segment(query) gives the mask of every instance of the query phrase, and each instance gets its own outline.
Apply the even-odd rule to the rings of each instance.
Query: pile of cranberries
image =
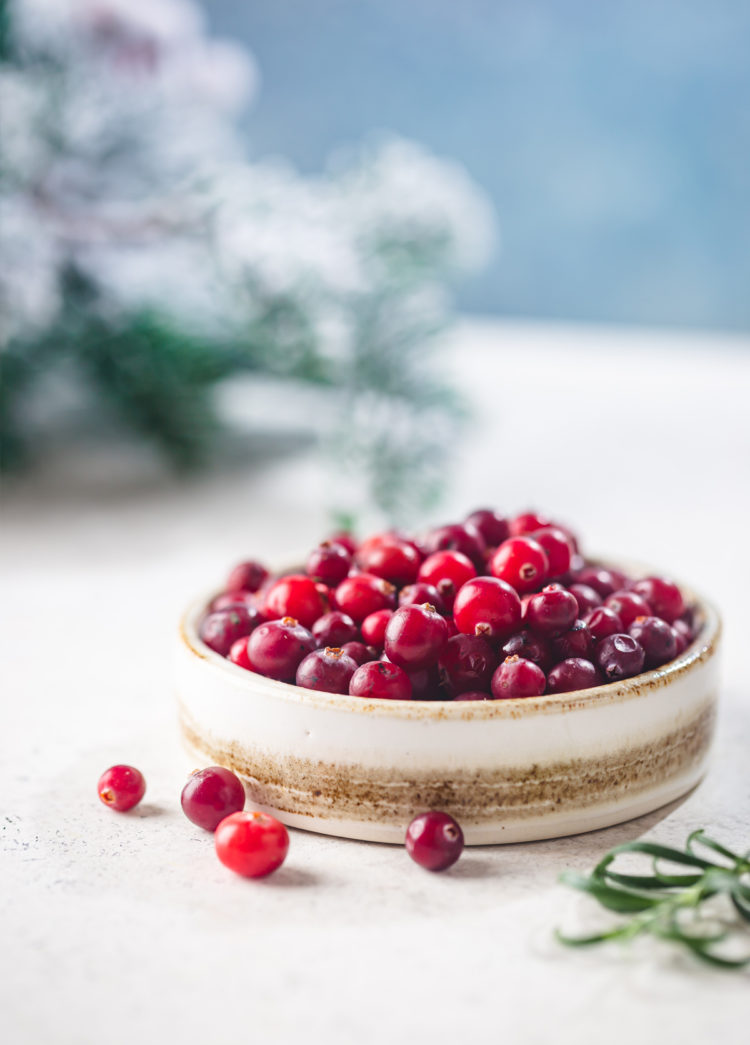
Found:
[[[338,533],[312,551],[303,571],[273,578],[258,561],[242,562],[231,571],[224,592],[212,600],[199,629],[203,643],[241,668],[308,689],[367,698],[463,701],[518,698],[573,691],[628,678],[662,665],[679,655],[696,636],[695,615],[675,583],[659,576],[636,579],[582,558],[575,535],[566,527],[531,511],[509,519],[488,508],[472,512],[462,523],[441,526],[415,538],[398,531],[381,532],[358,543],[350,533]]]

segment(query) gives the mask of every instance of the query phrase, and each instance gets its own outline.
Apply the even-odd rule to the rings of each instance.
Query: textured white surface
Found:
[[[550,939],[553,925],[573,926],[594,916],[586,901],[555,883],[562,868],[587,869],[611,845],[649,832],[668,842],[681,842],[690,828],[705,825],[734,847],[750,846],[750,698],[747,687],[750,479],[750,351],[733,340],[591,330],[472,324],[457,333],[454,360],[478,413],[444,517],[486,502],[514,508],[536,503],[580,525],[591,547],[662,564],[714,598],[726,617],[725,680],[713,767],[706,781],[681,804],[617,828],[558,841],[471,850],[445,875],[430,875],[411,863],[401,848],[335,840],[294,831],[288,863],[266,882],[243,882],[217,864],[209,837],[183,819],[177,801],[187,768],[177,743],[171,695],[170,656],[176,615],[193,593],[221,576],[230,560],[252,552],[283,559],[326,530],[318,468],[306,458],[288,459],[185,486],[117,483],[93,483],[91,461],[82,500],[79,478],[59,471],[5,495],[1,564],[3,572],[1,773],[2,921],[0,1004],[4,1041],[69,1045],[219,1041],[347,1043],[392,1042],[637,1042],[741,1040],[750,1019],[750,976],[707,971],[648,942],[632,950],[562,951]],[[121,759],[142,767],[149,784],[143,806],[123,817],[106,810],[94,796],[101,769]]]

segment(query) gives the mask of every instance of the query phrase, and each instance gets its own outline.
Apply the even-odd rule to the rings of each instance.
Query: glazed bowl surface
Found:
[[[197,629],[211,597],[197,599],[181,620],[176,658],[176,687],[182,740],[195,766],[218,764],[231,768],[244,780],[250,806],[268,811],[290,826],[333,835],[373,841],[402,843],[407,824],[417,813],[436,808],[452,814],[462,825],[467,845],[535,840],[595,830],[642,815],[685,795],[705,774],[716,715],[720,621],[714,608],[682,587],[695,601],[702,628],[694,642],[673,662],[631,679],[576,692],[513,700],[469,702],[369,700],[305,690],[240,669],[202,644]]]

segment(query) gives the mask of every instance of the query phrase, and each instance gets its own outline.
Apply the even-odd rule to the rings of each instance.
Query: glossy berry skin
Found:
[[[643,669],[645,661],[645,652],[636,639],[628,634],[621,633],[609,636],[599,643],[596,650],[596,661],[607,681],[616,681],[634,676],[640,673]]]
[[[549,585],[539,593],[530,597],[526,607],[524,618],[527,627],[539,634],[551,636],[561,634],[569,629],[578,617],[578,604],[575,596],[558,585]]]
[[[332,611],[319,618],[313,625],[311,629],[319,648],[332,647],[343,647],[345,643],[359,640],[359,630],[354,622],[348,615],[338,611]]]
[[[399,587],[410,584],[416,581],[422,557],[412,544],[391,537],[367,548],[361,548],[357,556],[357,563],[363,571],[380,577]]]
[[[569,591],[575,597],[578,605],[578,617],[585,620],[591,612],[602,605],[602,598],[594,589],[587,585],[579,583],[570,584]]]
[[[211,612],[239,607],[249,607],[257,612],[256,595],[252,593],[243,591],[225,591],[214,598],[209,605],[209,612]]]
[[[201,640],[212,650],[222,656],[226,656],[234,642],[241,638],[250,634],[259,622],[260,618],[257,610],[250,605],[242,606],[238,605],[230,609],[218,610],[208,614],[201,623],[199,633]]]
[[[358,624],[372,613],[385,608],[394,608],[396,600],[396,592],[393,585],[379,577],[366,573],[362,573],[345,578],[335,590],[335,600],[339,610],[347,614]]]
[[[268,570],[257,561],[251,560],[240,563],[233,568],[229,575],[225,586],[227,592],[243,591],[250,593],[255,593],[260,589],[269,577]]]
[[[181,795],[181,806],[187,818],[193,823],[205,830],[213,832],[224,818],[243,809],[245,802],[245,789],[236,775],[224,767],[213,766],[193,773],[186,783]]]
[[[120,812],[128,811],[137,805],[145,795],[146,783],[142,773],[137,769],[127,764],[118,764],[107,769],[100,777],[97,788],[100,800],[108,807]]]
[[[325,542],[311,552],[306,565],[306,572],[310,578],[329,587],[335,587],[348,575],[351,565],[352,557],[349,551],[342,545],[335,542]]]
[[[331,543],[335,543],[343,546],[349,553],[352,557],[356,554],[358,546],[358,542],[352,533],[347,531],[340,531],[331,535],[327,540]]]
[[[493,576],[508,583],[520,594],[528,593],[540,588],[547,578],[549,573],[549,563],[544,549],[533,539],[526,537],[514,537],[504,542],[496,551],[490,560],[490,571]]]
[[[535,663],[545,672],[552,665],[552,655],[548,643],[542,636],[534,634],[526,629],[512,635],[502,644],[501,651],[503,657],[517,656]]]
[[[227,868],[244,877],[255,878],[266,876],[276,870],[285,860],[289,846],[289,837],[286,828],[278,820],[263,812],[249,811],[234,813],[224,818],[217,827],[215,833],[215,847],[218,858]]]
[[[629,635],[636,640],[643,649],[645,654],[645,665],[647,669],[657,667],[672,660],[677,654],[677,640],[674,628],[659,617],[638,617],[633,621],[628,630]]]
[[[594,566],[585,566],[577,571],[574,582],[584,584],[594,589],[603,600],[622,588],[626,580],[625,575],[619,572]]]
[[[675,656],[679,656],[688,646],[692,640],[692,634],[688,625],[683,620],[678,620],[671,626],[675,637],[676,649]]]
[[[457,551],[469,558],[477,570],[484,568],[486,549],[485,543],[477,529],[472,525],[467,523],[446,525],[432,530],[427,534],[424,540],[424,549],[427,557],[439,551]]]
[[[371,699],[411,700],[413,695],[411,682],[407,673],[397,665],[389,662],[377,660],[361,664],[353,674],[349,684],[349,695]]]
[[[315,649],[299,663],[296,674],[296,685],[307,689],[331,693],[346,694],[349,690],[349,683],[358,666],[356,661],[338,648]]]
[[[611,635],[624,632],[624,626],[620,617],[611,609],[601,606],[593,610],[586,619],[592,639],[597,642]]]
[[[443,700],[447,696],[440,686],[439,670],[436,663],[427,668],[416,671],[407,671],[412,688],[413,699],[423,701]]]
[[[492,695],[484,691],[468,691],[470,692],[461,693],[455,696],[453,699],[459,702],[472,701],[484,701],[493,699]]]
[[[341,647],[342,651],[352,658],[359,665],[378,659],[378,651],[372,647],[368,646],[361,642],[357,641],[353,641],[345,643]]]
[[[477,572],[471,560],[461,552],[453,551],[439,551],[429,556],[422,564],[419,571],[419,581],[436,587],[447,607],[452,605],[455,595],[464,584],[477,576]]]
[[[439,657],[438,666],[441,687],[450,695],[454,697],[465,691],[487,691],[495,668],[498,662],[498,657],[489,641],[479,636],[460,634],[448,639]]]
[[[491,684],[492,694],[495,699],[508,699],[523,698],[542,695],[546,687],[546,676],[540,667],[531,661],[525,660],[517,656],[512,656],[505,659],[497,668],[492,677]]]
[[[423,582],[417,582],[401,589],[398,598],[398,606],[416,604],[421,605],[427,603],[431,604],[438,612],[444,615],[447,611],[442,597],[436,587],[431,584]]]
[[[309,629],[318,618],[326,612],[325,603],[312,578],[302,574],[294,574],[280,578],[271,585],[266,594],[265,601],[265,613],[269,620],[291,617],[298,621],[304,627]]]
[[[438,811],[430,811],[419,815],[412,820],[407,829],[405,843],[406,849],[413,860],[421,866],[432,871],[441,871],[453,865],[460,857],[464,844],[463,833],[458,823],[448,814]]]
[[[479,577],[464,584],[457,594],[454,604],[454,620],[459,631],[464,634],[477,635],[491,639],[504,639],[520,628],[521,616],[521,601],[516,591],[504,581],[493,577]]]
[[[633,592],[643,597],[650,607],[654,615],[666,621],[671,624],[681,617],[685,609],[683,597],[677,585],[670,581],[663,578],[650,577],[635,582],[632,587]]]
[[[487,548],[496,548],[511,535],[508,520],[491,509],[478,509],[471,513],[465,520],[465,524],[474,527],[480,534]]]
[[[547,675],[547,692],[552,693],[559,693],[568,692],[595,687],[602,682],[601,676],[592,662],[584,658],[570,658],[562,661],[554,666]]]
[[[644,598],[633,591],[619,590],[606,598],[604,605],[615,612],[620,618],[626,630],[637,616],[649,616],[653,614],[651,608]]]
[[[286,617],[279,620],[271,621],[261,625],[253,632],[248,643],[248,657],[255,671],[267,677],[280,681],[293,681],[300,661],[317,647],[313,634],[292,618]]]
[[[568,631],[550,639],[550,647],[554,661],[579,658],[588,659],[594,644],[587,624],[581,620],[576,620]]]
[[[548,576],[552,578],[560,577],[568,572],[570,568],[573,550],[570,540],[564,531],[554,526],[549,526],[533,531],[530,536],[541,546],[546,553],[549,565]]]
[[[518,515],[510,520],[509,527],[511,537],[515,537],[528,535],[538,530],[552,525],[551,520],[536,512],[530,511]]]
[[[364,642],[378,649],[382,649],[385,641],[385,633],[387,625],[392,616],[394,611],[389,609],[379,610],[365,618],[360,627],[362,638]]]
[[[238,639],[233,643],[227,656],[228,660],[237,666],[247,670],[253,670],[248,656],[247,647],[249,636]]]
[[[448,628],[445,620],[430,604],[403,606],[396,610],[387,625],[384,644],[389,660],[408,671],[418,671],[436,662],[448,638]]]

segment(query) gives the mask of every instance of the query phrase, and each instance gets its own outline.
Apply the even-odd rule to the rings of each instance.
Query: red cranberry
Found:
[[[350,695],[371,699],[412,700],[412,685],[408,675],[402,668],[393,663],[376,660],[360,665],[352,676],[349,685],[349,691]]]
[[[305,628],[309,628],[327,610],[316,584],[311,578],[301,574],[293,574],[281,578],[274,582],[266,594],[265,603],[265,610],[269,619],[291,617],[300,622]]]
[[[517,656],[512,656],[505,659],[496,669],[491,680],[492,693],[495,699],[505,699],[522,698],[543,695],[546,685],[546,678],[544,673],[538,665],[530,661]]]
[[[419,580],[436,587],[447,608],[452,606],[455,595],[466,582],[476,577],[477,572],[471,560],[465,555],[460,552],[452,551],[439,551],[431,555],[422,563],[419,573]]]
[[[286,617],[279,620],[271,621],[261,625],[253,632],[248,643],[248,656],[254,670],[267,677],[282,681],[292,681],[301,660],[317,647],[313,635],[293,618]]]
[[[311,630],[320,648],[329,647],[342,647],[349,642],[357,641],[359,637],[359,631],[353,620],[346,614],[339,611],[332,611],[319,618],[313,625]]]
[[[234,773],[224,767],[214,766],[193,773],[185,785],[181,795],[181,805],[184,813],[191,822],[208,831],[214,831],[218,825],[225,817],[242,810],[245,803],[245,791],[242,783]]]
[[[593,610],[586,619],[592,639],[597,642],[611,635],[623,632],[624,626],[620,617],[612,610],[602,605]]]
[[[362,573],[344,579],[336,589],[335,596],[338,607],[342,612],[347,613],[358,625],[372,613],[385,608],[393,608],[395,604],[395,589],[393,585],[379,577],[366,573]]]
[[[296,674],[296,685],[303,688],[330,693],[346,694],[349,690],[350,679],[358,668],[358,663],[339,648],[317,649],[308,654],[299,664]]]
[[[393,537],[367,549],[363,546],[359,551],[357,557],[358,564],[363,571],[380,577],[399,587],[416,582],[422,557],[413,545]]]
[[[407,829],[405,843],[407,851],[413,860],[421,866],[432,871],[440,871],[449,867],[457,861],[463,849],[464,842],[462,830],[453,817],[441,811],[430,811],[414,817]]]
[[[428,667],[420,670],[407,672],[411,684],[413,699],[423,701],[446,700],[446,695],[440,686],[439,670],[437,664],[433,664]]]
[[[254,811],[234,813],[222,820],[215,831],[215,847],[219,860],[233,872],[249,878],[263,877],[275,871],[285,860],[289,846],[289,837],[286,828],[276,819],[265,813]]]
[[[403,606],[396,610],[388,623],[385,633],[385,650],[390,661],[407,670],[416,671],[427,667],[436,661],[448,637],[448,629],[444,618],[429,604],[420,606],[414,605]]]
[[[201,622],[199,633],[201,639],[206,646],[222,656],[227,655],[233,643],[238,639],[251,633],[259,621],[259,614],[252,606],[236,606],[231,609],[221,610],[210,613]]]
[[[332,542],[324,542],[309,555],[306,568],[308,576],[315,581],[330,587],[335,587],[348,575],[351,564],[351,555],[343,545]]]
[[[245,636],[235,641],[232,645],[228,654],[228,658],[230,662],[246,670],[253,670],[248,656],[247,647],[249,636]]]
[[[686,636],[684,630],[676,628],[678,624],[684,624],[684,621],[676,621],[672,628],[674,634],[676,649],[675,656],[678,656],[684,652],[690,643],[690,640]]]
[[[488,689],[498,658],[491,644],[481,636],[460,634],[449,639],[442,650],[438,663],[441,684],[450,696],[454,696],[465,691]]]
[[[232,569],[227,579],[226,586],[226,592],[244,591],[250,593],[255,593],[261,588],[269,576],[268,570],[259,562],[253,560],[240,563]]]
[[[535,512],[530,511],[519,515],[511,519],[509,526],[511,537],[525,536],[538,530],[552,525],[551,521],[547,518]]]
[[[553,657],[556,661],[580,658],[587,659],[591,653],[593,642],[589,629],[585,622],[581,620],[576,620],[569,630],[551,639],[550,644]]]
[[[511,535],[507,519],[490,509],[478,509],[468,516],[465,523],[474,527],[479,533],[488,548],[496,548]]]
[[[344,547],[349,553],[353,557],[357,551],[358,545],[356,539],[352,533],[348,531],[340,531],[333,534],[328,538],[329,542],[338,544]]]
[[[594,566],[585,566],[575,574],[575,583],[584,584],[592,588],[604,599],[623,587],[626,580],[625,575],[618,571],[614,571]]]
[[[608,681],[615,681],[635,676],[643,670],[645,659],[645,652],[637,640],[627,634],[616,634],[604,638],[598,645],[596,651],[596,660],[603,673]]]
[[[372,647],[368,646],[361,642],[357,641],[350,641],[341,646],[342,651],[353,659],[359,666],[369,661],[377,660],[378,656],[378,651]]]
[[[98,794],[100,799],[104,804],[117,811],[128,811],[138,804],[144,796],[146,788],[145,779],[139,770],[129,765],[123,764],[117,764],[107,769],[101,776],[98,782]]]
[[[684,643],[683,649],[693,641],[694,635],[693,630],[686,620],[682,619],[678,619],[672,625],[673,629],[678,636],[680,636]]]
[[[549,693],[560,693],[586,689],[599,685],[602,681],[595,665],[586,659],[576,657],[563,660],[552,668],[547,677],[547,689]]]
[[[474,701],[487,701],[493,699],[490,693],[482,691],[470,691],[463,693],[457,694],[454,700],[459,702]]]
[[[446,608],[442,598],[436,587],[431,584],[420,582],[401,588],[398,598],[399,605],[407,605],[416,604],[421,605],[427,603],[431,604],[440,614],[446,614]]]
[[[477,570],[483,570],[486,550],[485,543],[477,529],[470,523],[464,524],[451,524],[434,529],[427,534],[424,541],[424,549],[428,556],[440,551],[456,551],[461,553],[471,560]]]
[[[584,584],[576,583],[570,585],[569,591],[573,594],[576,599],[578,606],[578,618],[586,619],[592,611],[602,605],[602,598],[594,589]]]
[[[646,668],[654,668],[670,661],[677,655],[677,642],[674,628],[660,618],[653,616],[636,618],[628,629],[630,636],[635,639],[644,650]]]
[[[539,594],[532,595],[526,607],[525,621],[530,630],[546,635],[557,635],[567,631],[578,617],[578,604],[575,596],[558,585],[546,586]]]
[[[456,596],[454,607],[454,619],[457,627],[462,634],[478,635],[492,639],[503,639],[518,629],[521,619],[521,601],[515,590],[504,581],[493,577],[479,577],[464,584]]]
[[[652,614],[651,608],[643,597],[632,591],[620,590],[606,598],[605,603],[606,607],[613,610],[620,618],[625,629],[639,616],[648,616]]]
[[[524,659],[534,662],[545,672],[552,664],[552,655],[547,643],[540,635],[535,635],[526,629],[514,634],[504,642],[501,648],[503,656],[507,657],[516,655]]]
[[[362,623],[360,627],[362,638],[364,642],[378,649],[382,649],[384,644],[386,627],[392,616],[394,611],[389,609],[383,609],[369,615]]]
[[[543,549],[547,556],[549,564],[549,577],[554,578],[560,577],[568,572],[571,566],[572,550],[571,542],[564,531],[554,526],[548,526],[533,532],[531,536]]]
[[[240,591],[225,591],[214,598],[208,607],[210,612],[249,606],[257,612],[256,596],[253,593]]]
[[[515,537],[506,541],[497,549],[490,562],[490,569],[493,576],[507,582],[521,594],[534,591],[544,583],[548,575],[549,565],[545,551],[536,541],[527,537]]]
[[[683,613],[685,608],[683,597],[677,585],[667,579],[656,577],[650,577],[634,582],[632,590],[643,597],[650,607],[654,615],[659,617],[671,624],[677,620]]]

